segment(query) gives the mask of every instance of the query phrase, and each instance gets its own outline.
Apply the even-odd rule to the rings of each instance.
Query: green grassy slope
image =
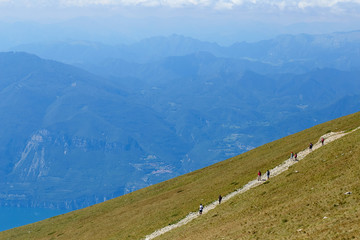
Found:
[[[356,131],[309,154],[304,160],[293,166],[286,172],[264,184],[230,200],[207,214],[184,226],[161,236],[157,239],[294,239],[358,239],[360,235],[360,144],[360,130]],[[345,192],[353,192],[347,196]]]
[[[284,161],[291,151],[297,152],[306,148],[309,142],[317,142],[320,136],[330,131],[350,130],[360,126],[360,112],[328,122],[262,146],[258,148],[238,156],[199,170],[140,190],[109,201],[33,224],[17,228],[0,233],[0,239],[140,239],[157,229],[176,222],[183,218],[191,211],[196,211],[200,202],[207,204],[217,199],[218,194],[225,195],[254,179],[258,170],[270,169]],[[254,228],[246,228],[246,231],[256,231],[253,236],[262,236],[257,232],[267,226],[267,233],[277,232],[281,236],[285,236],[294,229],[286,230],[286,226],[293,222],[302,220],[295,228],[305,228],[307,219],[302,219],[299,212],[299,219],[293,220],[292,211],[281,213],[282,208],[273,214],[264,207],[259,207],[251,202],[259,199],[274,198],[264,203],[270,206],[277,202],[296,206],[293,196],[302,195],[302,192],[290,192],[285,196],[280,189],[296,190],[289,185],[302,176],[305,181],[311,175],[317,176],[325,171],[314,174],[306,175],[303,169],[299,168],[300,174],[290,174],[285,173],[266,184],[238,197],[236,201],[232,200],[197,220],[187,225],[192,229],[186,230],[195,234],[185,235],[196,239],[196,228],[199,227],[203,230],[209,229],[214,222],[223,222],[225,227],[225,214],[230,215],[238,212],[238,216],[228,218],[236,225],[250,224]],[[318,209],[323,206],[308,196],[308,212],[313,213],[312,208]],[[163,236],[169,239],[175,238],[184,234],[184,230],[180,229]],[[243,236],[243,230],[239,229],[232,235],[228,235],[227,240]],[[241,215],[249,212],[249,217],[255,220],[240,223]],[[337,141],[315,152],[314,155],[322,153],[332,145],[337,146]],[[218,225],[218,232],[213,236],[222,236],[223,229],[227,232],[232,232]],[[306,167],[305,163],[311,163],[315,161],[305,160],[295,167]],[[268,215],[270,220],[264,222],[260,219]],[[342,199],[344,193],[338,192],[338,200]],[[340,200],[332,205],[339,204],[340,208],[344,207]],[[248,203],[248,209],[242,209],[243,203]],[[308,179],[303,185],[309,184],[314,179]],[[224,211],[215,217],[215,212]],[[354,193],[349,199],[358,196]],[[352,191],[345,188],[341,191]],[[281,178],[285,178],[284,182],[280,182]],[[322,189],[320,182],[317,187]],[[274,194],[269,197],[268,192]],[[320,225],[315,229],[322,229]],[[277,180],[279,185],[275,188]],[[338,170],[335,166],[330,167]],[[269,190],[270,186],[275,189]],[[340,177],[337,181],[342,181]],[[253,238],[250,234],[248,238]],[[211,222],[212,218],[216,221]],[[262,221],[265,225],[261,225]]]

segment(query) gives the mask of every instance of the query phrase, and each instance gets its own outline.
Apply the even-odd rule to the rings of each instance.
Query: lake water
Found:
[[[69,211],[63,210],[50,209],[32,208],[26,208],[6,207],[0,207],[0,231],[8,230],[9,229],[20,226],[32,223],[39,221],[58,215],[68,212]]]

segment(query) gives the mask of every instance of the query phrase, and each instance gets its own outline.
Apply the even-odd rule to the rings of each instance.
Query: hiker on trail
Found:
[[[261,181],[261,171],[259,169],[258,174],[258,181]]]
[[[222,198],[222,196],[220,194],[218,200],[219,200],[219,204],[221,204]]]
[[[295,153],[294,158],[296,162],[297,160],[297,153]]]
[[[321,138],[322,147],[324,144],[325,139],[323,138]]]
[[[201,215],[203,211],[203,205],[201,203],[199,209],[199,214]]]
[[[268,170],[266,171],[267,179],[268,181],[270,177],[270,171]]]
[[[291,160],[293,160],[294,154],[295,153],[291,152]]]
[[[313,146],[313,145],[310,141],[309,148],[311,151]]]

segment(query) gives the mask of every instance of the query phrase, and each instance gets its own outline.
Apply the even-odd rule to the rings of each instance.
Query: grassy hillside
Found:
[[[355,132],[314,152],[287,172],[265,184],[235,198],[187,225],[161,237],[166,239],[187,238],[197,239],[201,238],[226,239],[267,237],[282,238],[296,237],[303,238],[314,236],[326,237],[330,229],[336,237],[337,231],[334,226],[338,226],[339,234],[343,231],[352,234],[351,230],[359,231],[351,226],[359,225],[358,209],[354,204],[359,202],[359,168],[359,148],[356,144],[360,138],[359,133]],[[255,178],[258,170],[264,171],[278,165],[286,159],[291,151],[297,152],[306,148],[309,142],[317,142],[320,136],[330,131],[350,130],[360,126],[360,112],[328,122],[262,146],[246,153],[211,166],[126,195],[109,201],[33,224],[6,231],[0,233],[0,239],[140,239],[157,229],[176,222],[183,218],[191,211],[196,211],[200,202],[207,204],[215,200],[219,194],[225,195],[240,187]],[[352,195],[343,195],[348,191],[353,191]],[[300,173],[294,173],[295,167]]]
[[[161,236],[157,239],[263,239],[358,239],[360,235],[360,175],[360,130],[357,131],[327,145],[312,153],[302,161],[290,168],[287,172],[252,190],[233,198],[207,214],[186,225]]]

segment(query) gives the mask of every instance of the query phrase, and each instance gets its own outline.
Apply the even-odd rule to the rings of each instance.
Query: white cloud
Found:
[[[164,6],[178,8],[178,7],[191,6],[209,6],[215,1],[209,0],[61,0],[59,1],[60,5],[71,6],[79,6],[102,5],[107,5],[116,6],[120,5],[131,6]]]
[[[59,5],[68,6],[75,6],[82,7],[92,5],[111,5],[116,4],[116,1],[112,0],[60,0],[58,1]]]
[[[360,4],[360,0],[301,0],[299,1],[298,2],[298,7],[302,9],[309,7],[314,7],[329,8],[333,7],[339,4],[346,3],[351,3]]]
[[[159,6],[172,8],[193,7],[207,7],[220,10],[229,10],[237,8],[249,8],[253,9],[260,8],[264,9],[269,8],[274,8],[282,10],[291,9],[291,10],[298,9],[303,10],[309,8],[345,8],[344,4],[360,5],[360,0],[0,0],[1,6],[8,5],[40,7],[45,6],[60,7],[78,7],[101,6],[131,6],[154,7]]]
[[[226,9],[234,9],[232,8],[240,6],[247,2],[252,3],[256,3],[256,0],[225,0],[221,0],[219,1],[215,1],[214,8],[217,9],[221,9],[219,10]]]
[[[231,9],[235,6],[234,5],[232,2],[224,1],[219,1],[215,4],[214,8],[220,10]]]

